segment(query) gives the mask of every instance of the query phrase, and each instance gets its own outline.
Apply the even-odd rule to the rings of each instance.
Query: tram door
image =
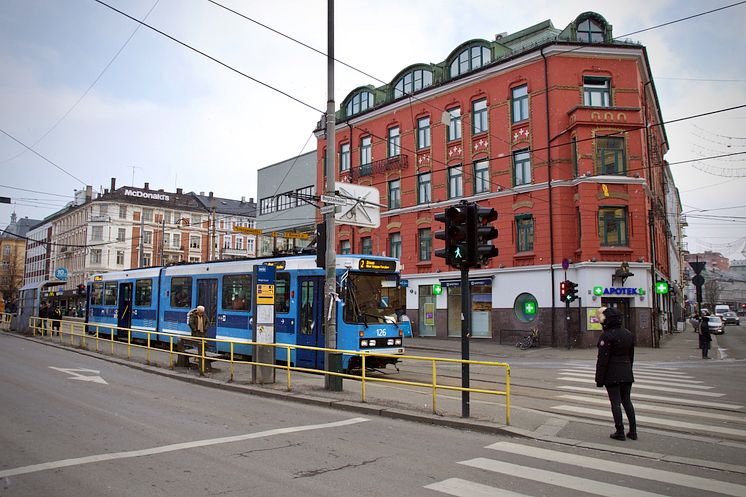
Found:
[[[201,279],[197,280],[197,306],[202,305],[205,309],[206,324],[207,338],[216,338],[217,298],[218,280],[215,278],[208,279]],[[215,344],[211,341],[208,345],[208,350],[215,351]]]
[[[131,328],[132,307],[133,301],[133,287],[131,282],[127,283],[120,283],[119,287],[118,318],[117,326],[121,329],[117,329],[117,337],[123,339],[127,339],[127,333],[126,329]]]
[[[299,324],[297,336],[297,344],[306,346],[319,347],[325,347],[325,338],[322,324],[323,316],[323,292],[324,282],[322,277],[298,277],[298,283],[299,287],[298,316],[297,320]],[[296,349],[296,366],[318,369],[324,369],[324,352],[320,351],[304,349]]]

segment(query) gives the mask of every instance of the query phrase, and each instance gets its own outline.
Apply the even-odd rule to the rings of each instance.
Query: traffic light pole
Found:
[[[469,283],[469,269],[461,267],[461,274],[462,300],[461,305],[462,311],[461,316],[462,320],[461,333],[461,343],[462,361],[468,361],[470,356],[469,345],[469,340],[471,332],[472,319],[471,304],[471,291]],[[470,405],[469,392],[466,390],[462,390],[462,417],[466,418],[470,417]],[[469,375],[470,373],[468,362],[462,362],[462,388],[469,389],[470,380]]]

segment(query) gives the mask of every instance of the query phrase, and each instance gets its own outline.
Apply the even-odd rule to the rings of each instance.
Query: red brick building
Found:
[[[486,267],[471,271],[473,335],[508,343],[536,325],[542,333],[542,343],[550,345],[596,345],[595,310],[603,304],[619,307],[641,344],[656,344],[659,331],[652,321],[668,305],[666,297],[655,297],[654,282],[669,278],[668,245],[671,229],[666,223],[665,195],[674,186],[665,184],[663,156],[668,147],[645,47],[632,42],[614,40],[611,26],[598,14],[586,12],[561,31],[547,21],[493,41],[474,39],[457,46],[440,64],[414,64],[402,70],[388,85],[355,88],[336,112],[337,180],[378,187],[382,199],[381,226],[374,229],[337,224],[338,252],[371,253],[400,257],[407,282],[407,309],[417,336],[460,336],[461,292],[458,273],[433,254],[443,243],[433,237],[443,226],[433,215],[464,199],[497,209],[499,255]],[[559,283],[566,278],[578,283],[579,299],[570,306],[568,328],[564,305],[559,298]],[[326,143],[322,129],[318,129],[319,185],[323,185],[323,167]],[[524,303],[534,301],[539,305],[536,315],[524,314]],[[435,282],[445,287],[442,295],[432,294]],[[566,273],[562,267],[563,259],[570,263]]]

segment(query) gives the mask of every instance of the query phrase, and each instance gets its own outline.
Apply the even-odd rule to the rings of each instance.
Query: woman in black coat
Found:
[[[603,331],[598,342],[598,354],[595,379],[597,387],[606,387],[616,430],[610,437],[617,440],[625,440],[624,425],[622,417],[621,407],[623,406],[629,425],[629,430],[625,437],[637,440],[635,411],[630,398],[633,379],[634,341],[634,336],[630,331],[623,327],[620,313],[615,308],[601,308],[599,320],[602,325]]]
[[[712,339],[710,333],[708,320],[709,314],[707,311],[703,311],[700,324],[699,333],[699,347],[702,351],[702,359],[709,359],[708,354],[710,347],[710,343]]]

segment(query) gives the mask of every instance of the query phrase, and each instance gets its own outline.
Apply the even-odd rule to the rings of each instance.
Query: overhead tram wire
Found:
[[[9,133],[2,129],[0,129],[0,133],[2,133],[7,136],[33,153],[48,163],[52,165],[61,171],[85,186],[87,184],[82,180],[47,158],[35,150],[19,140]]]
[[[59,126],[67,117],[80,103],[94,87],[132,39],[141,26],[139,25],[136,27],[124,43],[99,73],[98,75],[83,93],[63,115],[40,137],[30,147],[35,147]],[[0,161],[1,164],[11,161],[19,157],[27,151],[24,150],[14,156]],[[148,11],[144,17],[144,20],[148,18],[160,0],[156,0],[152,7]]]

